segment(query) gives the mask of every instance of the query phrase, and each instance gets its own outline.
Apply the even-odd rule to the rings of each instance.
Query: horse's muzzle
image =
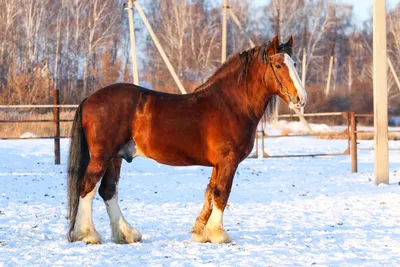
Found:
[[[299,109],[305,106],[306,104],[306,99],[304,99],[298,95],[297,95],[295,99],[295,101],[291,101],[289,104],[289,108],[294,109]]]

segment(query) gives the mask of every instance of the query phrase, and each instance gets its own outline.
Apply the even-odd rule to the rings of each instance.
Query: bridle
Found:
[[[281,83],[274,69],[270,59],[275,56],[284,54],[282,53],[278,53],[267,57],[267,61],[269,64],[276,80],[279,86],[279,90],[281,94],[286,95],[287,95],[290,101],[290,102],[294,102],[292,101],[292,97],[289,93],[289,92],[288,88]]]
[[[270,56],[270,55],[266,54],[268,53],[268,49],[271,45],[271,42],[268,42],[261,47],[259,53],[259,59],[263,62],[270,65],[272,71],[276,81],[277,82],[279,86],[279,90],[282,95],[287,95],[291,103],[293,101],[292,97],[289,93],[289,91],[287,87],[283,85],[279,79],[271,62],[271,58],[275,56],[282,55],[286,54],[282,52]],[[282,46],[280,51],[283,51],[290,55],[291,53],[291,48],[285,47],[287,46]],[[265,71],[266,73],[267,69],[267,67]],[[265,80],[265,76],[264,74],[264,78]]]

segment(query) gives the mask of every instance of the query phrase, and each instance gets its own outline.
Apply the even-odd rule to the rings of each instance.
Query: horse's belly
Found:
[[[143,156],[154,160],[162,164],[164,164],[172,166],[188,166],[193,165],[212,166],[212,165],[209,161],[204,158],[203,159],[190,156],[184,153],[182,153],[166,150],[168,151],[163,152],[159,152],[157,151],[146,154],[143,155]]]
[[[188,144],[184,145],[176,143],[177,144],[167,144],[160,141],[154,142],[148,142],[145,144],[141,144],[141,141],[137,142],[137,147],[140,152],[140,156],[152,159],[162,164],[174,166],[184,166],[195,165],[212,166],[211,162],[207,158],[203,153],[202,149],[199,149],[197,145],[191,144],[193,145]]]

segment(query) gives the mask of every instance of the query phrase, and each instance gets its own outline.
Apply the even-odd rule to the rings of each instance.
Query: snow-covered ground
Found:
[[[350,157],[246,159],[238,169],[224,220],[225,226],[234,242],[227,244],[202,244],[191,241],[189,231],[203,203],[203,195],[212,169],[200,166],[188,167],[168,167],[147,159],[137,158],[131,164],[123,163],[120,187],[120,205],[127,220],[142,231],[144,240],[140,243],[125,245],[111,243],[108,217],[102,199],[97,195],[94,201],[94,222],[105,243],[98,245],[87,245],[81,242],[68,243],[66,239],[66,177],[65,168],[68,140],[62,140],[62,166],[53,165],[53,144],[51,140],[22,140],[18,141],[0,141],[0,266],[86,265],[105,266],[170,266],[300,266],[308,265],[325,266],[400,266],[400,155],[398,151],[390,152],[390,184],[378,186],[373,185],[373,151],[359,151],[359,174],[350,174]],[[333,153],[342,152],[346,147],[346,140],[323,140],[296,137],[286,138],[266,139],[267,152],[272,155],[328,152]],[[363,146],[372,146],[372,141],[362,141]],[[400,142],[391,142],[390,147],[400,147]]]

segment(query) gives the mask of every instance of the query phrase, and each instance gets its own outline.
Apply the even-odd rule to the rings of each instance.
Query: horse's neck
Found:
[[[224,98],[224,102],[229,103],[233,106],[235,111],[241,115],[250,119],[257,122],[260,120],[263,115],[272,96],[266,91],[265,86],[259,83],[260,79],[257,79],[256,77],[248,79],[248,81],[238,82],[238,75],[239,74],[235,73],[229,76],[223,77],[216,83],[220,88],[215,87],[214,90],[220,90],[220,97]],[[251,72],[249,75],[251,76]]]
[[[259,121],[264,114],[267,107],[273,95],[268,91],[269,85],[263,83],[264,79],[261,78],[261,75],[265,75],[264,71],[260,72],[258,67],[256,66],[251,70],[249,71],[249,75],[246,88],[247,96],[247,102],[248,108],[251,112],[256,120]]]
[[[224,64],[220,70],[195,91],[204,91],[213,98],[222,99],[231,106],[237,115],[242,115],[248,117],[252,120],[258,122],[264,113],[270,99],[272,95],[266,90],[266,85],[261,82],[263,80],[260,75],[265,75],[265,69],[263,66],[259,66],[260,62],[255,62],[248,71],[247,77],[243,77],[240,81],[241,72],[241,68],[240,64]],[[230,60],[236,60],[234,58]]]

